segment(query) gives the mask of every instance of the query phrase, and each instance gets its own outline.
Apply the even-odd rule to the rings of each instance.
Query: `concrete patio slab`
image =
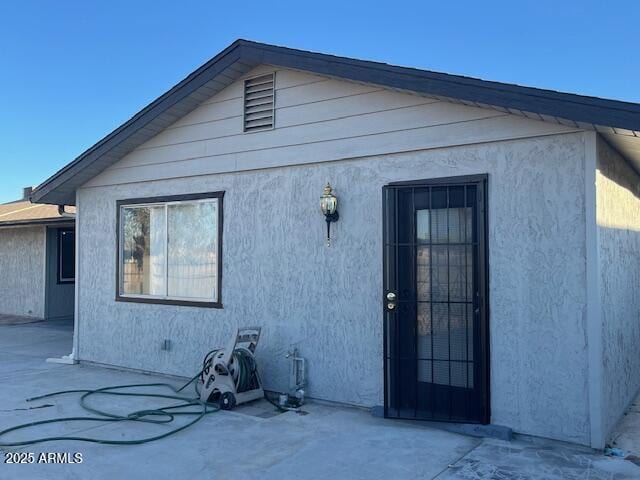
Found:
[[[83,453],[82,464],[32,464],[8,465],[0,462],[0,479],[111,479],[115,478],[194,479],[211,478],[276,479],[410,479],[424,478],[523,479],[588,478],[595,479],[640,479],[640,467],[619,458],[608,458],[592,450],[550,441],[522,438],[509,442],[474,438],[429,427],[420,423],[400,422],[372,417],[366,410],[311,403],[305,405],[306,416],[293,412],[277,414],[269,403],[261,401],[232,411],[212,413],[195,425],[171,437],[152,443],[134,446],[112,446],[72,441],[59,441],[18,448],[5,446],[1,451],[32,452],[37,456],[40,452]],[[121,384],[163,382],[179,386],[183,380],[82,364],[64,365],[45,363],[45,358],[70,352],[72,330],[69,326],[43,323],[0,327],[0,430],[17,424],[59,417],[89,415],[79,406],[77,393],[27,403],[26,398],[58,390],[92,388]],[[154,435],[174,427],[128,422],[102,424],[90,422],[53,424],[11,434],[0,441],[56,435],[93,436],[98,438],[131,439]],[[91,405],[121,413],[168,404],[166,400],[152,401],[109,396],[92,398]],[[190,418],[179,418],[176,424],[184,424]]]
[[[460,479],[504,479],[525,480],[534,479],[557,480],[600,480],[640,478],[640,468],[631,463],[619,458],[607,457],[590,449],[547,440],[520,437],[517,441],[508,442],[492,439],[488,439],[455,464],[444,474],[438,477],[439,480]]]
[[[611,446],[620,449],[627,458],[640,466],[640,392],[636,397],[617,425],[615,430],[611,437]]]

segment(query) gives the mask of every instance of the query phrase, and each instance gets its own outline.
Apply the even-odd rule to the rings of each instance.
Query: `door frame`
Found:
[[[384,375],[383,380],[384,418],[399,418],[389,416],[388,393],[389,378],[388,365],[388,346],[386,298],[385,281],[388,274],[386,256],[386,247],[389,242],[387,235],[387,209],[385,197],[385,192],[388,188],[447,186],[477,185],[478,190],[478,203],[479,207],[478,216],[478,240],[480,244],[478,250],[478,289],[481,293],[479,309],[481,345],[480,359],[484,366],[481,377],[482,392],[481,401],[482,415],[481,424],[489,424],[491,419],[491,400],[490,380],[491,376],[490,343],[491,339],[490,334],[489,265],[488,206],[488,174],[469,175],[390,182],[382,187],[382,212],[383,246],[382,258],[383,266],[382,298],[383,324],[383,365]]]
[[[73,221],[69,222],[61,222],[44,226],[45,237],[44,252],[44,320],[70,319],[75,317],[75,280],[63,282],[60,281],[60,235],[62,230],[71,230],[76,231],[76,224]],[[59,297],[60,293],[57,289],[64,288],[67,284],[73,289],[73,298],[69,304],[71,308],[69,314],[52,316],[52,299]],[[77,275],[77,264],[74,269]],[[74,264],[77,258],[77,254],[74,260]]]

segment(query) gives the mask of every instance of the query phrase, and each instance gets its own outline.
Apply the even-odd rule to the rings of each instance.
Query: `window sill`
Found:
[[[223,307],[222,302],[212,302],[194,301],[180,300],[166,299],[152,298],[130,297],[117,295],[115,299],[118,302],[140,303],[149,304],[169,305],[178,306],[198,307],[203,308],[215,308],[222,309]]]

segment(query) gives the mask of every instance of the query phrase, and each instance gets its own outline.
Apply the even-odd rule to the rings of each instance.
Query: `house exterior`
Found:
[[[66,211],[52,205],[30,203],[31,187],[24,188],[22,199],[0,205],[0,315],[4,315],[53,320],[73,319],[74,311],[75,220],[72,208]]]
[[[76,325],[73,356],[76,360],[178,375],[193,375],[209,348],[223,345],[234,327],[256,325],[264,330],[257,355],[266,389],[286,390],[288,369],[285,353],[295,346],[308,361],[308,394],[314,398],[367,407],[382,406],[387,417],[505,425],[518,432],[600,447],[640,385],[639,209],[640,105],[491,82],[238,40],[34,190],[34,201],[77,206]],[[318,199],[329,181],[337,198],[339,219],[330,223],[330,247]]]

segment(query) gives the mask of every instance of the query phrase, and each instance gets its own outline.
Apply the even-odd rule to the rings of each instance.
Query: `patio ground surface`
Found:
[[[208,415],[199,423],[171,437],[140,446],[111,446],[70,441],[59,441],[18,448],[1,446],[0,479],[195,479],[385,479],[389,480],[410,479],[640,479],[640,467],[624,458],[608,457],[587,448],[521,436],[510,442],[469,437],[432,428],[423,425],[375,418],[365,410],[312,403],[305,405],[306,416],[291,412],[279,414],[265,401],[229,412],[218,412]],[[0,326],[0,431],[16,424],[56,417],[87,415],[78,405],[78,395],[68,395],[27,403],[25,398],[58,390],[93,388],[119,384],[169,382],[179,386],[180,380],[88,365],[66,365],[46,363],[44,359],[69,354],[73,327],[69,324],[41,322],[23,325]],[[125,439],[139,438],[164,431],[169,427],[131,422],[115,422],[108,424],[57,424],[7,435],[0,442],[37,436],[70,435]],[[84,460],[79,464],[4,464],[5,452],[16,452],[46,452],[81,452]],[[152,405],[120,397],[92,400],[93,404],[121,412],[166,405],[160,401]],[[624,438],[638,438],[640,427],[634,432],[627,429]]]

